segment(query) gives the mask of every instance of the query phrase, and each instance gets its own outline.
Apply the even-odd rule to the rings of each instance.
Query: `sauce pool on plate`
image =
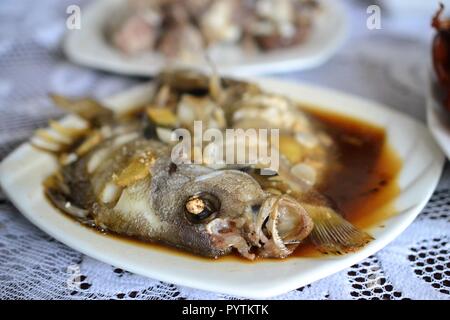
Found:
[[[396,211],[392,200],[398,195],[400,190],[397,183],[397,177],[402,165],[401,160],[391,148],[388,143],[384,129],[362,121],[333,113],[314,110],[309,110],[324,126],[337,143],[337,155],[340,166],[327,177],[325,183],[320,187],[320,191],[329,197],[336,205],[348,221],[360,228],[367,230],[374,227],[383,227],[383,221],[394,215]],[[305,244],[298,247],[291,257],[317,256],[321,254],[309,244]]]

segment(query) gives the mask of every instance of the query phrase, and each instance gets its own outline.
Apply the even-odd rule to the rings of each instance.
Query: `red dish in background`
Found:
[[[432,45],[432,54],[433,66],[437,80],[438,94],[445,110],[450,111],[450,19],[442,17],[444,9],[444,5],[440,3],[440,7],[432,20],[432,27],[435,28],[437,32],[434,37]]]

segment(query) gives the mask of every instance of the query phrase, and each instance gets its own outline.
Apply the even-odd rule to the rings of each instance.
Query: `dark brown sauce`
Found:
[[[356,226],[366,230],[375,227],[383,227],[383,221],[397,213],[393,201],[400,191],[397,182],[397,177],[402,165],[401,160],[387,142],[385,133],[383,129],[362,121],[332,113],[314,110],[309,110],[312,115],[323,123],[326,129],[333,137],[338,146],[337,159],[341,166],[328,177],[326,184],[321,187],[320,191],[330,197],[336,204],[345,218]],[[306,244],[296,250],[290,257],[303,257],[320,256],[321,254],[310,245]]]
[[[392,200],[398,195],[399,191],[396,179],[402,165],[400,159],[387,143],[385,133],[383,129],[359,120],[333,113],[323,111],[313,108],[308,108],[308,112],[321,122],[326,130],[334,139],[337,144],[337,162],[341,165],[326,178],[326,183],[320,187],[320,191],[332,199],[345,217],[355,225],[366,230],[375,227],[382,227],[383,221],[396,213]],[[179,255],[194,259],[201,259],[205,261],[228,261],[233,260],[243,262],[253,262],[234,255],[227,256],[216,259],[200,257],[177,249],[154,243],[145,242],[132,238],[110,233],[97,231],[101,234],[118,240],[130,242],[132,244]],[[318,257],[322,255],[309,244],[303,244],[288,258],[309,257]]]
[[[387,143],[384,129],[375,126],[355,119],[328,113],[320,113],[316,111],[313,115],[326,125],[327,130],[334,138],[338,146],[338,161],[341,165],[339,169],[327,178],[327,183],[320,190],[333,199],[347,220],[361,228],[373,227],[378,221],[386,219],[392,212],[392,208],[384,208],[383,206],[398,195],[399,190],[396,179],[402,165],[400,159]]]

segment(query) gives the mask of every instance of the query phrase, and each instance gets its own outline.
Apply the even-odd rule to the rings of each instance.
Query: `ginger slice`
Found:
[[[150,175],[150,169],[156,159],[152,153],[149,151],[137,157],[132,159],[128,165],[117,175],[114,175],[113,180],[117,185],[122,187],[126,187],[134,183],[139,180],[143,179]]]
[[[95,131],[85,140],[84,140],[82,144],[77,148],[75,153],[79,156],[81,156],[89,152],[90,151],[100,143],[103,139],[103,135],[99,131]]]
[[[159,126],[171,127],[175,127],[177,123],[177,118],[175,114],[170,110],[166,108],[154,107],[147,107],[146,110],[148,116],[153,122]]]

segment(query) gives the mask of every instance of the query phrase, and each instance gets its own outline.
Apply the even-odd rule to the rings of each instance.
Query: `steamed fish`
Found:
[[[157,90],[148,104],[126,115],[116,115],[92,99],[71,100],[60,96],[53,96],[54,103],[80,116],[80,126],[68,128],[56,122],[50,122],[50,130],[40,130],[31,142],[37,147],[53,152],[60,162],[60,169],[45,181],[46,194],[51,202],[58,208],[81,222],[99,229],[148,241],[161,243],[200,255],[215,258],[235,251],[245,258],[252,259],[256,257],[283,258],[288,256],[303,242],[310,241],[319,249],[328,253],[343,253],[356,250],[371,240],[371,236],[355,227],[343,218],[326,197],[320,194],[317,187],[326,180],[328,170],[332,170],[335,159],[333,142],[313,119],[299,109],[287,98],[263,92],[258,86],[250,83],[204,76],[190,71],[164,72],[158,78]],[[230,164],[214,161],[214,151],[225,147],[216,141],[193,145],[191,149],[200,148],[205,156],[199,161],[177,161],[173,152],[175,142],[171,140],[171,131],[180,127],[189,132],[193,131],[193,122],[202,120],[203,130],[214,129],[221,133],[228,128],[278,128],[281,138],[276,146],[280,153],[279,168],[269,176],[260,174],[264,167],[260,163],[242,164]],[[185,156],[194,160],[195,151]]]

